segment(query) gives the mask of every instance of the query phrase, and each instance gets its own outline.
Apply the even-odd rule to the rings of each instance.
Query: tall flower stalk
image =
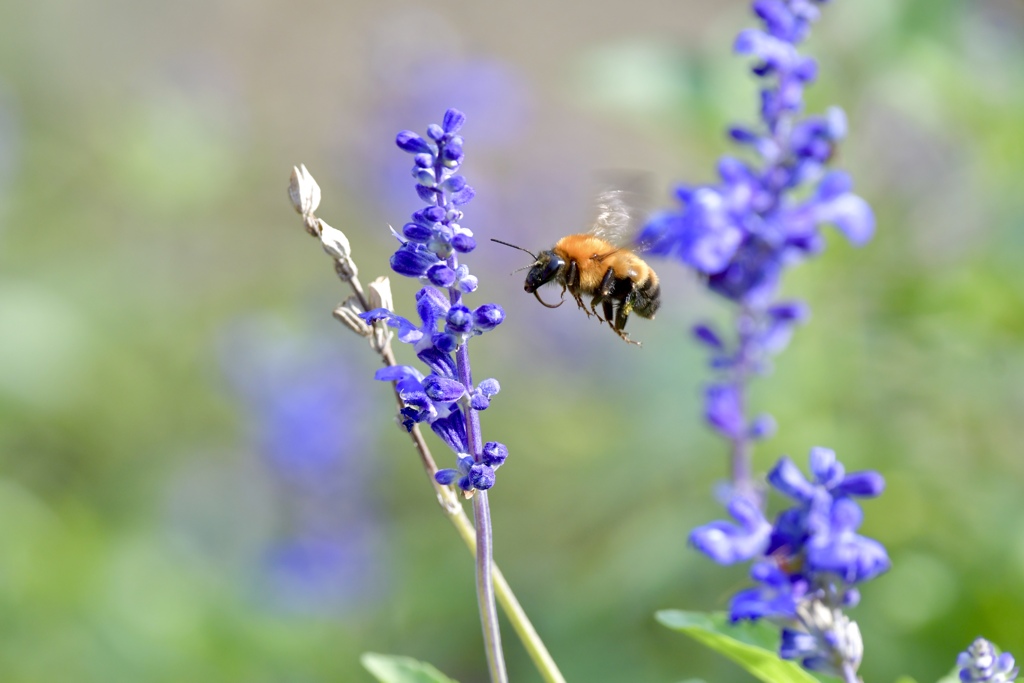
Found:
[[[476,291],[478,280],[457,257],[471,252],[476,246],[472,231],[460,225],[464,213],[459,209],[473,198],[474,190],[458,172],[464,157],[462,137],[458,133],[466,118],[459,110],[448,109],[441,125],[430,124],[426,139],[409,130],[398,133],[396,145],[413,155],[416,191],[427,206],[417,211],[395,236],[400,245],[390,261],[395,273],[420,280],[425,285],[416,295],[416,306],[422,325],[417,325],[382,306],[359,316],[368,323],[383,322],[399,330],[398,340],[412,345],[418,358],[430,372],[426,375],[412,366],[395,366],[377,371],[376,379],[396,382],[402,402],[401,414],[406,428],[425,421],[455,454],[457,467],[438,471],[434,478],[442,485],[457,484],[467,497],[472,496],[476,531],[477,593],[491,683],[507,681],[499,630],[492,575],[492,536],[487,491],[495,484],[495,473],[507,457],[507,448],[499,442],[483,443],[479,415],[501,388],[495,379],[487,379],[474,386],[467,341],[494,328],[504,320],[504,311],[497,304],[484,304],[472,310],[463,304],[463,295]]]
[[[864,650],[859,629],[843,612],[859,601],[858,585],[889,569],[889,560],[882,544],[856,534],[863,515],[854,498],[879,496],[885,484],[876,472],[847,474],[830,449],[814,448],[810,458],[812,477],[809,481],[788,458],[782,458],[767,476],[771,487],[796,502],[769,524],[764,515],[766,492],[753,476],[754,442],[774,432],[776,422],[768,413],[752,414],[747,393],[751,379],[769,371],[772,356],[785,348],[795,326],[809,316],[802,301],[779,299],[778,290],[785,269],[820,252],[825,247],[821,227],[831,223],[854,245],[864,245],[874,234],[874,215],[865,201],[852,193],[849,175],[826,168],[846,130],[846,119],[841,109],[832,106],[824,115],[803,115],[803,91],[817,77],[817,63],[797,50],[827,0],[754,0],[752,7],[762,26],[739,32],[733,50],[755,59],[752,71],[760,92],[759,121],[753,126],[731,126],[728,137],[747,152],[744,158],[728,155],[719,159],[717,184],[676,187],[680,207],[655,215],[639,236],[655,253],[678,259],[700,275],[710,291],[733,304],[733,329],[726,333],[707,322],[694,326],[693,335],[709,352],[715,379],[704,388],[704,414],[710,426],[730,443],[728,511],[736,522],[716,521],[692,531],[689,542],[721,565],[756,559],[750,574],[756,586],[739,592],[731,602],[730,619],[768,619],[782,627],[780,656],[798,660],[808,670],[825,672],[854,683]]]
[[[489,378],[473,385],[467,341],[500,325],[505,313],[498,304],[484,304],[470,310],[462,298],[477,289],[477,280],[457,257],[476,248],[472,231],[461,226],[462,206],[473,198],[473,190],[457,171],[463,160],[462,139],[457,133],[465,119],[458,110],[447,110],[442,124],[427,127],[427,140],[407,130],[397,134],[398,147],[413,154],[416,192],[429,205],[415,212],[399,233],[393,231],[400,245],[389,261],[394,272],[423,281],[424,285],[415,296],[419,325],[395,313],[387,278],[379,278],[363,290],[347,237],[314,214],[320,201],[320,188],[304,167],[294,169],[289,192],[294,208],[302,216],[307,232],[318,238],[334,262],[337,275],[353,289],[353,295],[334,311],[335,318],[368,341],[385,365],[374,377],[392,384],[398,404],[400,423],[409,434],[435,490],[441,508],[477,559],[477,589],[491,681],[507,681],[495,606],[496,597],[543,679],[548,683],[565,683],[562,675],[492,558],[492,538],[487,492],[494,484],[496,472],[509,454],[501,442],[483,442],[478,415],[499,391],[498,381]],[[419,429],[425,423],[456,456],[455,468],[439,469]],[[394,338],[411,346],[427,372],[397,363],[389,342]],[[451,488],[474,500],[475,525],[470,523]]]
[[[640,240],[651,245],[652,252],[677,259],[701,275],[710,291],[734,304],[733,329],[727,334],[705,322],[694,327],[694,336],[710,353],[710,365],[718,377],[704,389],[704,411],[709,424],[730,443],[730,476],[733,494],[757,500],[760,495],[753,478],[753,443],[773,432],[775,422],[769,414],[752,415],[747,396],[750,379],[769,370],[771,356],[784,349],[794,326],[808,318],[808,308],[802,301],[778,299],[778,289],[783,270],[823,250],[822,226],[832,223],[854,245],[866,244],[874,232],[874,218],[869,205],[851,191],[852,182],[846,173],[826,169],[847,129],[843,110],[833,106],[823,115],[803,115],[803,91],[817,76],[817,63],[797,50],[827,0],[754,0],[753,9],[763,28],[740,31],[734,45],[735,52],[756,58],[751,71],[759,83],[760,118],[755,126],[732,125],[727,132],[732,141],[748,152],[745,159],[725,154],[718,163],[719,182],[709,185],[679,185],[674,193],[682,206],[656,214],[641,233]]]

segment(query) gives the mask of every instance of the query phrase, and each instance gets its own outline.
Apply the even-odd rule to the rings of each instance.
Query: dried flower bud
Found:
[[[304,217],[311,215],[318,207],[321,199],[321,189],[303,164],[298,167],[293,167],[289,188],[289,195],[295,209]]]
[[[337,261],[347,261],[351,259],[351,246],[349,241],[344,233],[330,226],[323,219],[318,219],[319,229],[319,234],[324,250]]]
[[[363,312],[356,296],[350,297],[333,311],[333,316],[360,336],[367,337],[371,336],[372,330],[358,315]]]
[[[347,282],[358,275],[358,269],[355,264],[351,259],[346,259],[342,260],[335,260],[335,269],[336,273],[342,281]]]
[[[381,308],[393,311],[393,301],[389,278],[383,276],[375,279],[368,286],[369,290],[368,301],[371,310]],[[370,344],[378,353],[382,353],[389,344],[394,335],[384,321],[378,321],[373,326],[373,333],[370,339]]]
[[[385,276],[381,276],[372,281],[368,286],[369,290],[369,304],[371,309],[382,308],[393,311],[394,307],[389,278]]]

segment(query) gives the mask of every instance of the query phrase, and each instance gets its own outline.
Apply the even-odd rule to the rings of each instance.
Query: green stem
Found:
[[[561,673],[497,565],[492,563],[492,572],[496,597],[510,623],[526,650],[545,683],[566,683]],[[475,529],[460,505],[454,500],[455,506],[450,508],[446,506],[444,501],[440,501],[442,508],[472,554],[476,554],[476,538]],[[450,489],[445,488],[449,495],[454,499]]]

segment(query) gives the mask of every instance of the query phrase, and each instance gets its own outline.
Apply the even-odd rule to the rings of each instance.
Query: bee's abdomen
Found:
[[[633,291],[633,311],[638,315],[645,318],[653,319],[660,305],[660,287],[657,278],[651,272],[651,277],[637,283]]]

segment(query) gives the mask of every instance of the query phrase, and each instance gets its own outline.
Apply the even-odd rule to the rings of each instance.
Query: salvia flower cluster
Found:
[[[848,474],[829,448],[811,449],[809,479],[785,456],[768,472],[767,484],[793,502],[770,523],[766,520],[764,493],[751,475],[751,452],[754,441],[770,434],[776,426],[770,414],[749,417],[745,393],[751,376],[768,372],[771,357],[785,348],[795,326],[809,317],[805,303],[778,299],[778,290],[784,269],[820,252],[824,248],[823,226],[833,224],[853,245],[864,245],[874,234],[874,216],[868,204],[853,192],[849,175],[826,168],[846,132],[846,116],[835,106],[822,115],[803,115],[803,90],[817,77],[817,63],[797,50],[827,0],[753,0],[753,9],[763,26],[739,32],[733,50],[754,58],[753,73],[760,85],[760,116],[756,127],[734,126],[727,131],[732,141],[747,150],[746,160],[726,154],[718,161],[718,183],[676,187],[680,207],[653,216],[638,239],[655,253],[677,259],[700,274],[710,290],[735,305],[735,330],[728,337],[706,322],[695,326],[692,334],[710,353],[710,366],[720,375],[704,391],[704,412],[708,424],[731,443],[732,479],[727,509],[734,522],[716,521],[691,531],[689,543],[722,565],[754,560],[750,573],[755,585],[736,593],[730,604],[731,621],[766,619],[781,626],[780,657],[799,661],[804,668],[837,676],[849,683],[856,683],[864,648],[859,629],[843,612],[860,601],[859,585],[888,570],[890,561],[883,545],[857,533],[864,516],[856,499],[879,496],[885,485],[880,473],[869,471]],[[1017,669],[1012,655],[998,655],[991,644],[979,637],[958,659],[961,681],[1002,683],[1016,679]]]
[[[886,571],[891,564],[881,543],[857,534],[863,515],[855,498],[875,497],[885,489],[882,475],[872,471],[847,473],[830,448],[812,448],[810,455],[811,480],[807,479],[790,459],[783,456],[767,476],[773,489],[792,500],[794,504],[777,515],[774,524],[767,523],[759,507],[746,497],[735,497],[728,508],[736,523],[717,521],[693,530],[689,542],[717,562],[725,565],[758,558],[749,573],[757,586],[738,592],[731,601],[730,619],[768,619],[783,626],[780,653],[783,658],[799,660],[805,668],[848,678],[859,666],[863,651],[859,628],[842,613],[843,608],[854,606],[859,600],[858,585]]]
[[[874,215],[865,201],[851,192],[852,182],[847,173],[825,169],[846,132],[846,120],[841,108],[832,107],[823,115],[803,116],[803,91],[817,76],[817,63],[797,50],[826,0],[754,0],[753,8],[763,27],[743,30],[734,43],[735,52],[755,58],[752,70],[760,85],[760,120],[756,126],[732,126],[728,132],[732,141],[749,152],[742,158],[726,154],[718,161],[719,182],[708,185],[679,185],[674,192],[681,206],[655,215],[638,238],[655,253],[676,258],[699,273],[712,291],[738,305],[735,335],[731,341],[707,324],[697,325],[693,334],[711,351],[711,366],[722,374],[706,391],[705,411],[711,426],[743,451],[752,440],[771,434],[774,424],[769,415],[748,418],[743,395],[749,376],[766,371],[770,357],[785,347],[793,327],[807,318],[807,307],[801,302],[776,300],[780,278],[786,268],[823,250],[822,226],[833,224],[855,245],[863,245],[874,232]],[[734,461],[734,483],[741,489],[749,471]]]
[[[1016,680],[1019,670],[1011,653],[998,654],[993,644],[980,636],[967,649],[958,656],[959,678],[965,683],[1011,683]]]
[[[501,387],[495,378],[472,384],[466,342],[472,337],[493,329],[505,319],[502,307],[489,302],[472,309],[463,303],[463,296],[476,290],[479,282],[457,258],[477,247],[471,230],[462,226],[462,207],[474,197],[474,190],[458,172],[464,158],[463,139],[458,133],[466,118],[459,110],[448,109],[441,125],[430,124],[426,139],[411,131],[401,131],[395,140],[399,148],[413,155],[413,175],[418,195],[428,205],[414,212],[400,233],[393,231],[400,245],[389,261],[394,272],[421,281],[425,285],[415,294],[419,325],[382,307],[360,315],[367,323],[381,321],[397,329],[398,341],[412,345],[419,360],[425,364],[428,374],[408,365],[386,367],[375,373],[378,380],[395,382],[403,404],[401,415],[404,427],[411,430],[414,424],[425,422],[457,456],[457,469],[440,470],[435,477],[442,484],[456,483],[465,491],[490,488],[494,483],[496,470],[507,457],[507,448],[499,442],[480,443],[477,411],[485,410]]]

